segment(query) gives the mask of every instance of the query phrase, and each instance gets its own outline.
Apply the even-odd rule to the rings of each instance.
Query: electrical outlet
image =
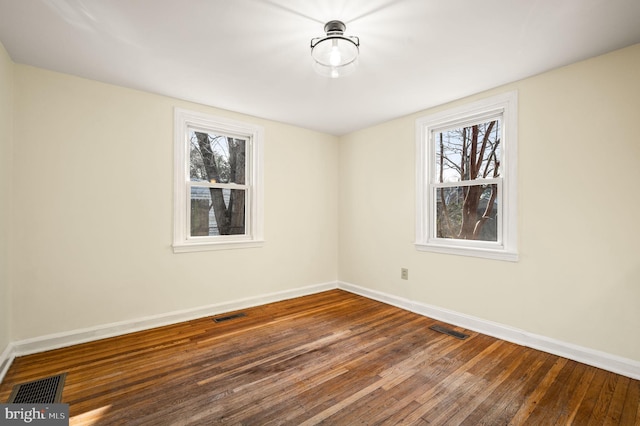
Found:
[[[408,269],[406,268],[401,268],[401,279],[406,280],[408,280]]]

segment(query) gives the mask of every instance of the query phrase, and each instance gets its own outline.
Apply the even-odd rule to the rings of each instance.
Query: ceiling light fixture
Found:
[[[344,33],[346,26],[343,22],[337,20],[333,20],[325,23],[324,30],[327,36],[314,38],[311,41],[311,55],[314,61],[314,67],[318,73],[324,76],[335,78],[349,74],[355,69],[355,63],[359,53],[359,38],[354,36],[345,36]]]

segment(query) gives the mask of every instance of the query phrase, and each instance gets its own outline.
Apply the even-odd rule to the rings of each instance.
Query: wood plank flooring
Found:
[[[473,332],[457,329],[471,335],[464,341],[428,329],[437,321],[339,290],[332,291],[244,310],[247,316],[219,323],[206,318],[19,358],[15,360],[0,387],[0,401],[6,402],[15,384],[68,372],[62,400],[70,405],[71,425],[201,425],[224,424],[263,425],[508,425],[640,425],[640,381]]]

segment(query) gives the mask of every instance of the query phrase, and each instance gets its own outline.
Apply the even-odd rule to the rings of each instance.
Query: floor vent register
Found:
[[[7,403],[22,404],[52,404],[61,403],[61,397],[67,372],[57,375],[33,381],[15,385]]]
[[[432,330],[449,335],[456,338],[464,340],[465,339],[469,337],[469,335],[462,333],[446,327],[439,325],[434,325],[429,327]]]

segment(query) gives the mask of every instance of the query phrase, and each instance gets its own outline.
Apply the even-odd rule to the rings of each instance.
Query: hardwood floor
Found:
[[[0,388],[0,401],[7,401],[14,384],[68,372],[62,400],[70,405],[71,425],[192,425],[231,424],[258,425],[355,425],[359,424],[462,425],[640,425],[640,381],[473,332],[464,341],[428,329],[437,321],[339,290],[243,310],[247,316],[219,323],[207,318],[15,359]]]

